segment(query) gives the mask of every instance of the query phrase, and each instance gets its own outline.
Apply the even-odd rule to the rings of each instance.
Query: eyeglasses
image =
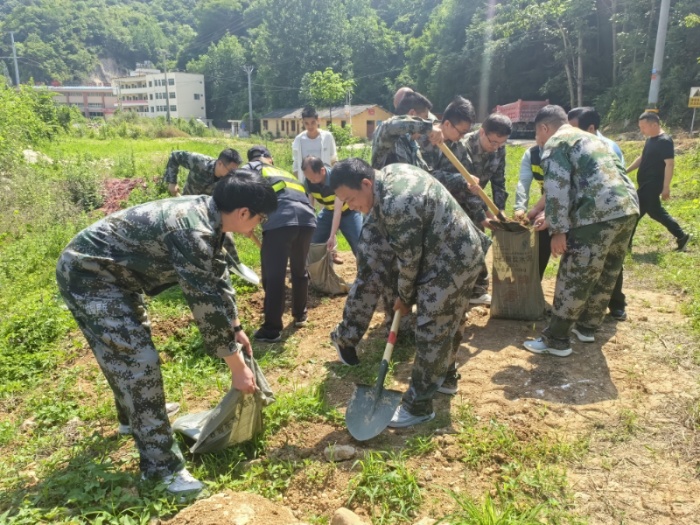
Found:
[[[508,137],[502,138],[504,139],[495,140],[491,139],[488,135],[485,135],[486,138],[490,145],[495,148],[499,148],[503,146],[507,142],[508,138]]]
[[[459,129],[455,124],[450,121],[449,121],[452,127],[459,135],[461,137],[465,136],[471,129],[471,124],[468,125],[465,130]]]
[[[257,214],[260,219],[259,220],[259,224],[261,224],[261,225],[266,223],[268,219],[268,217],[267,215],[262,213],[259,213]]]

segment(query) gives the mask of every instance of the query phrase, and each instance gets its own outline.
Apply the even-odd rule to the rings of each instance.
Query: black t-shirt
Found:
[[[654,184],[662,188],[664,179],[665,164],[665,160],[674,158],[674,146],[672,138],[664,132],[658,136],[647,139],[643,150],[640,164],[637,175],[638,186],[641,187],[648,184]]]

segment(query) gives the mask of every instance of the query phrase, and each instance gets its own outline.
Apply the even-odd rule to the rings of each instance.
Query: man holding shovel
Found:
[[[416,353],[410,385],[388,425],[396,428],[410,426],[430,420],[435,416],[432,401],[435,392],[455,393],[457,389],[455,358],[461,339],[461,330],[470,292],[482,265],[488,240],[475,226],[445,188],[425,171],[405,164],[394,164],[378,171],[360,159],[350,158],[335,165],[331,177],[331,186],[338,197],[351,208],[367,215],[366,224],[373,224],[395,255],[398,263],[398,294],[393,309],[408,315],[413,304],[417,304]]]
[[[524,342],[525,348],[531,352],[566,357],[572,353],[569,335],[571,328],[580,342],[594,342],[594,331],[601,325],[614,286],[621,269],[627,247],[639,214],[639,206],[634,188],[620,161],[604,141],[593,135],[568,124],[566,112],[559,106],[549,105],[540,110],[535,118],[536,142],[544,149],[541,156],[544,172],[545,215],[551,237],[551,252],[554,257],[562,256],[557,276],[551,320],[538,340]]]

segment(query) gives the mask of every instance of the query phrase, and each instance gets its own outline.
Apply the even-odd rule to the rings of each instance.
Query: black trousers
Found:
[[[292,298],[292,314],[295,319],[302,319],[307,311],[307,305],[309,281],[308,273],[306,269],[307,259],[311,239],[315,228],[311,227],[290,226],[270,230],[263,233],[261,256],[262,285],[265,292],[264,305],[264,321],[263,328],[267,330],[281,331],[283,327],[282,317],[285,309],[285,281],[286,271],[288,260],[291,272]]]
[[[660,197],[661,189],[656,184],[646,184],[637,190],[640,208],[640,220],[646,213],[651,218],[661,224],[677,239],[682,238],[685,234],[681,227],[662,205]]]
[[[538,232],[538,256],[540,279],[541,281],[544,274],[551,255],[551,238],[547,229]],[[625,310],[626,306],[626,297],[622,290],[624,269],[621,270],[612,293],[608,308],[611,310]]]

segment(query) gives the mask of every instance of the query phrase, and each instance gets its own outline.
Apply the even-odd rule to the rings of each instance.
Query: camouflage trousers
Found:
[[[373,315],[380,301],[383,305],[386,321],[390,324],[393,314],[393,306],[398,293],[398,267],[395,255],[388,242],[378,229],[372,216],[366,218],[361,231],[357,249],[357,274],[348,294],[343,312],[343,318],[332,334],[333,339],[341,346],[356,347],[368,329]]]
[[[454,372],[456,367],[456,355],[462,340],[463,326],[472,290],[483,266],[483,252],[481,246],[474,246],[474,256],[465,261],[462,267],[442,270],[430,281],[418,285],[416,297],[417,309],[417,318],[415,334],[416,350],[409,388],[404,394],[402,404],[414,415],[430,414],[433,410],[433,396],[448,374]]]
[[[165,406],[165,397],[158,353],[152,342],[150,324],[141,294],[123,290],[113,285],[106,279],[83,274],[77,275],[71,273],[69,257],[64,253],[57,266],[57,279],[59,290],[90,346],[100,367],[114,394],[119,422],[130,425],[140,456],[140,468],[145,477],[162,477],[176,472],[184,467],[184,458],[173,436]]]
[[[562,255],[556,281],[553,305],[552,317],[548,326],[543,332],[544,339],[550,347],[562,349],[570,347],[569,332],[574,323],[587,330],[595,330],[601,325],[614,287],[620,273],[624,259],[638,216],[634,215],[572,229],[568,232],[566,252]]]
[[[484,232],[484,228],[476,217],[478,213],[483,214],[481,207],[483,204],[479,197],[471,193],[468,185],[463,175],[459,173],[438,170],[432,173],[433,177],[441,183],[450,193],[460,206],[467,214],[474,224],[480,231]],[[472,297],[479,297],[488,293],[489,285],[489,273],[485,260],[471,294]]]

